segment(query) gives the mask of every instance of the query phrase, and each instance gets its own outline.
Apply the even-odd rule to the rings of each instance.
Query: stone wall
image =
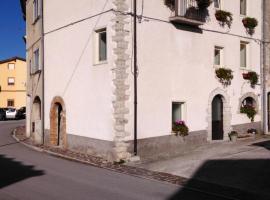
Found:
[[[142,160],[144,160],[151,161],[160,159],[169,158],[176,156],[182,155],[198,147],[207,143],[207,132],[205,131],[195,131],[197,132],[193,132],[189,133],[189,135],[184,137],[180,136],[171,135],[151,138],[143,139],[139,139],[138,142],[138,154]],[[132,152],[133,150],[133,141],[130,141],[129,151]]]
[[[114,0],[113,2],[115,9],[113,21],[113,25],[114,35],[112,39],[114,43],[114,47],[113,51],[115,59],[114,60],[113,76],[114,92],[113,91],[114,97],[113,105],[114,129],[114,160],[118,160],[122,159],[125,160],[129,159],[130,155],[127,150],[128,146],[124,139],[129,135],[126,131],[125,127],[128,122],[126,115],[130,112],[125,103],[129,100],[129,96],[127,94],[127,90],[129,89],[129,85],[127,83],[128,76],[127,69],[129,66],[127,61],[129,61],[129,57],[127,53],[128,47],[128,42],[126,38],[129,33],[126,26],[129,24],[127,20],[128,16],[121,13],[128,11],[128,6],[125,0]]]
[[[234,130],[241,134],[243,133],[247,133],[247,130],[253,128],[253,129],[255,128],[260,133],[262,132],[261,127],[261,122],[252,122],[254,123],[250,123],[235,125],[233,125],[233,130]]]

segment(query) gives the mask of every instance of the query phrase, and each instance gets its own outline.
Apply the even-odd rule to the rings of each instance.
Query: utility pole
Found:
[[[134,32],[134,47],[133,45],[134,51],[134,155],[137,156],[137,76],[138,72],[137,59],[137,1],[135,0],[133,0],[133,8],[134,6],[133,15],[133,22],[134,28],[133,26]]]

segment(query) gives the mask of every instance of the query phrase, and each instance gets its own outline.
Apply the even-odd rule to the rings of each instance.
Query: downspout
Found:
[[[261,105],[262,113],[262,129],[264,134],[267,134],[268,132],[268,123],[267,108],[267,104],[266,85],[266,73],[265,75],[266,70],[265,67],[267,66],[266,61],[266,48],[265,50],[266,32],[267,28],[266,27],[266,15],[265,17],[266,11],[266,1],[264,0],[262,0],[262,18],[261,16],[262,24],[262,32],[261,51],[261,70],[260,68],[261,74],[261,91],[262,95],[261,99],[262,101]]]
[[[44,44],[45,44],[44,39],[44,0],[42,0],[42,30],[42,69],[43,67],[42,72],[42,126],[42,143],[45,144],[45,112],[45,84],[45,74],[44,76],[45,70],[45,64],[44,57],[45,59]]]
[[[137,76],[138,72],[137,61],[137,1],[135,0],[133,0],[133,6],[134,8],[133,12],[134,34],[134,70],[134,154],[136,157],[137,153]]]

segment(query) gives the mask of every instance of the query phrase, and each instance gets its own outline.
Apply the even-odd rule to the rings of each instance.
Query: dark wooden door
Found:
[[[223,140],[224,135],[223,124],[223,104],[222,97],[219,95],[218,95],[213,99],[212,104],[212,140]]]
[[[268,123],[268,131],[270,131],[270,93],[268,93],[267,98],[267,109]]]

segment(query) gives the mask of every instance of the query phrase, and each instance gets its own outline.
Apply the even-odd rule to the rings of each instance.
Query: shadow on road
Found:
[[[0,189],[4,187],[8,186],[15,183],[32,177],[40,176],[44,175],[44,172],[40,170],[36,170],[35,171],[34,166],[28,166],[24,165],[20,162],[15,161],[14,159],[5,157],[4,155],[0,155]]]
[[[270,139],[269,141],[265,141],[252,144],[254,146],[264,147],[265,149],[270,150]]]
[[[257,160],[210,160],[204,163],[197,171],[191,179],[187,182],[185,186],[170,198],[167,200],[189,200],[193,199],[208,200],[236,199],[247,200],[270,200],[270,160],[266,159],[259,159]]]

